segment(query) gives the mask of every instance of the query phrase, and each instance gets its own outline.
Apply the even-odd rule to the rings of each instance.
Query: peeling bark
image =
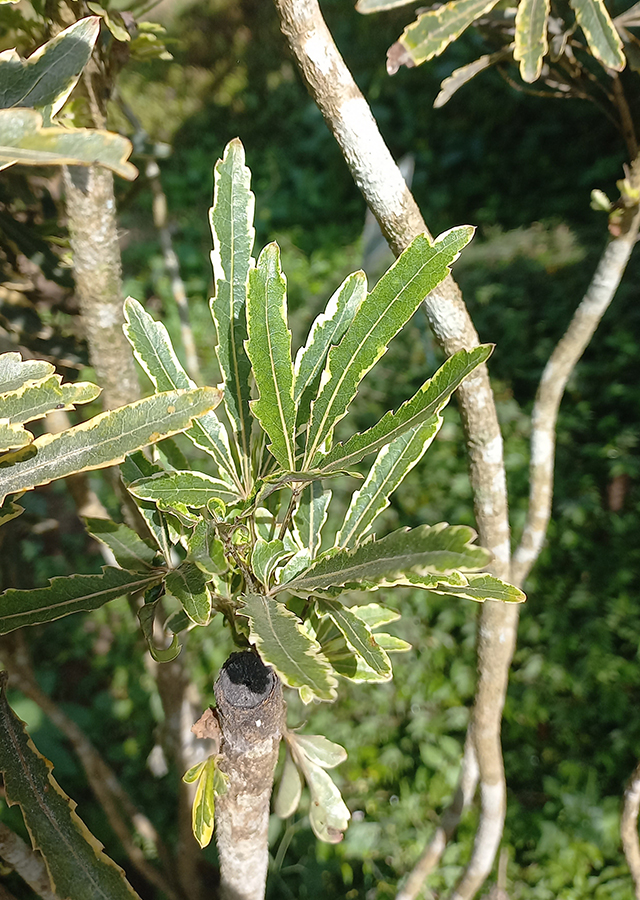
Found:
[[[285,708],[280,681],[270,667],[266,667],[254,652],[244,651],[230,655],[223,667],[214,687],[218,717],[222,733],[222,760],[220,768],[228,775],[228,791],[216,803],[216,835],[221,867],[221,900],[263,900],[268,864],[268,830],[270,799],[278,751],[285,720]]]

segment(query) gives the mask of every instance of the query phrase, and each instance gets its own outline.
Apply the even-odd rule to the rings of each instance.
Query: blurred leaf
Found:
[[[274,812],[280,819],[286,819],[293,815],[297,809],[300,801],[302,789],[302,780],[298,769],[287,746],[284,764],[274,802]]]
[[[125,27],[114,20],[104,8],[97,3],[91,2],[87,2],[87,8],[102,18],[105,24],[115,39],[121,42],[130,42],[131,36]],[[116,10],[116,16],[119,14]]]
[[[177,568],[168,573],[165,580],[166,590],[181,603],[186,614],[197,625],[206,625],[210,621],[212,606],[212,600],[205,576],[198,566],[193,563],[185,562]]]
[[[520,62],[520,76],[524,82],[531,83],[537,80],[540,76],[544,56],[548,53],[547,24],[550,8],[550,0],[520,0],[517,10],[515,23],[516,23],[514,56],[515,60]]]
[[[90,534],[110,548],[114,555],[118,564],[124,569],[140,572],[148,572],[152,566],[157,553],[156,549],[152,547],[135,532],[124,524],[119,524],[107,519],[86,517],[84,521]]]
[[[295,733],[287,732],[287,739],[293,758],[303,774],[311,795],[309,818],[313,832],[320,840],[330,843],[340,842],[348,825],[350,813],[344,802],[338,789],[325,770],[310,759]]]
[[[615,71],[622,71],[625,66],[625,59],[621,39],[602,0],[569,0],[571,6],[575,12],[577,22],[584,33],[592,53],[603,65]]]
[[[477,19],[491,10],[499,0],[451,0],[448,3],[418,15],[417,20],[406,27],[398,42],[407,54],[413,65],[418,65],[442,53],[450,43],[457,39],[462,32]],[[391,61],[393,48],[388,52]]]
[[[505,49],[491,54],[481,56],[472,62],[454,70],[451,75],[444,79],[440,86],[440,91],[436,97],[433,104],[434,108],[440,108],[445,105],[458,90],[478,74],[491,66],[508,55]],[[514,46],[510,45],[510,49]]]
[[[415,0],[359,0],[356,4],[356,10],[363,14],[377,12],[394,8],[415,2]]]

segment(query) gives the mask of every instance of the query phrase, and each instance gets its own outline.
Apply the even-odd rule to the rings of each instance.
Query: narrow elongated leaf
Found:
[[[24,725],[11,710],[6,699],[6,672],[0,675],[0,769],[3,775],[5,795],[8,803],[20,807],[34,848],[41,852],[56,896],[70,900],[131,900],[141,900],[126,879],[123,870],[104,854],[102,845],[88,830],[75,811],[76,804],[64,793],[52,775],[53,765],[39,753],[26,732]]]
[[[314,481],[307,485],[302,492],[300,503],[293,518],[294,528],[302,546],[309,550],[310,558],[314,558],[320,548],[323,528],[332,494],[329,490],[323,491],[321,481]]]
[[[369,667],[382,677],[390,678],[392,672],[390,662],[385,652],[377,645],[374,637],[365,623],[338,600],[318,600],[317,605],[318,613],[322,616],[328,614],[344,637],[349,646],[365,663]]]
[[[160,322],[156,322],[134,298],[129,297],[125,302],[124,309],[126,321],[124,330],[136,358],[159,392],[175,389],[195,388],[195,383],[190,379],[177,358],[165,326]],[[215,414],[211,411],[195,421],[185,434],[194,444],[209,454],[215,461],[222,475],[234,484],[239,484],[226,430]]]
[[[261,595],[249,594],[243,597],[243,606],[239,613],[249,619],[251,640],[257,647],[264,662],[273,666],[284,683],[293,688],[301,689],[301,698],[307,702],[314,697],[323,700],[333,700],[336,695],[335,687],[336,681],[326,660],[321,653],[319,645],[304,631],[300,620],[280,602]]]
[[[468,585],[459,587],[452,585],[440,584],[430,589],[439,594],[446,594],[482,602],[489,600],[520,603],[526,601],[526,595],[516,587],[502,581],[494,576],[484,573],[467,575]]]
[[[478,18],[490,11],[496,4],[498,0],[451,0],[442,6],[419,15],[416,21],[407,26],[398,42],[409,56],[414,65],[418,65],[442,53],[449,44],[458,38],[461,33]]]
[[[154,561],[157,551],[126,525],[114,522],[108,519],[85,518],[85,524],[90,534],[110,548],[113,553],[118,564],[124,569],[139,572],[148,572]]]
[[[216,163],[214,175],[214,198],[210,219],[213,241],[212,261],[215,286],[215,297],[211,302],[211,312],[216,327],[218,343],[216,350],[225,388],[225,405],[236,432],[243,459],[244,471],[247,478],[250,452],[251,418],[249,409],[251,368],[244,344],[247,338],[246,307],[248,276],[252,261],[251,256],[255,233],[253,228],[254,196],[250,189],[251,173],[244,163],[244,148],[239,140],[235,139],[226,146],[223,158]]]
[[[302,780],[298,769],[287,747],[283,769],[274,802],[274,812],[280,819],[286,819],[293,815],[297,809],[300,801],[302,789]]]
[[[13,424],[5,419],[0,419],[0,452],[17,450],[30,444],[34,439],[33,435],[19,424]],[[0,466],[2,461],[0,458]]]
[[[178,599],[182,605],[185,612],[192,622],[198,625],[206,625],[210,621],[212,606],[212,599],[207,584],[207,578],[198,566],[190,562],[186,562],[166,575],[165,584],[167,592]]]
[[[516,23],[514,59],[520,62],[520,75],[523,81],[531,83],[539,78],[542,68],[543,59],[548,51],[547,30],[547,24],[550,8],[550,0],[519,0],[516,16]]]
[[[484,55],[466,65],[454,70],[451,75],[444,79],[440,86],[440,91],[434,101],[433,108],[440,108],[445,105],[458,90],[478,74],[507,56],[513,45],[509,45],[509,47],[491,54]]]
[[[260,397],[251,403],[252,411],[271,440],[269,449],[283,468],[291,471],[295,470],[295,407],[293,397],[293,367],[291,357],[291,334],[287,324],[286,283],[280,267],[280,255],[278,245],[271,242],[260,254],[256,268],[249,273],[249,288],[247,304],[248,340],[246,350],[253,367],[253,372]]]
[[[102,575],[76,575],[52,578],[47,587],[28,590],[10,589],[0,594],[0,634],[6,634],[20,627],[48,622],[76,612],[96,609],[120,596],[145,590],[162,579],[164,574],[162,570],[151,571],[145,574],[134,573],[111,567],[103,567]]]
[[[22,60],[15,50],[7,50],[0,54],[0,109],[16,107],[39,108],[51,107],[51,115],[55,115],[67,99],[89,59],[100,29],[100,19],[95,15],[77,21],[39,48],[27,60]]]
[[[127,161],[132,151],[132,144],[127,138],[115,133],[97,129],[81,128],[68,128],[56,125],[44,127],[42,116],[37,110],[31,109],[0,109],[0,169],[18,163],[31,166],[54,165],[103,165],[127,180],[134,180],[138,173],[134,165]]]
[[[398,486],[409,472],[420,460],[434,439],[442,424],[441,416],[434,416],[384,447],[379,453],[361,489],[354,492],[342,526],[336,537],[336,546],[343,548],[353,548],[370,530],[375,519],[389,504],[389,496]]]
[[[237,501],[239,495],[235,494],[227,483],[204,473],[187,471],[174,471],[170,472],[161,472],[134,482],[129,485],[130,492],[137,498],[153,501],[162,501],[166,504],[171,505],[173,501],[177,501],[188,507],[197,508],[204,508],[212,498],[220,498],[224,503]]]
[[[602,64],[616,71],[623,71],[625,64],[625,58],[621,39],[602,0],[570,0],[570,4],[576,15],[576,21],[584,33],[592,53]]]
[[[220,402],[221,392],[213,388],[200,388],[196,390],[164,392],[112,411],[105,412],[84,423],[57,434],[46,434],[36,439],[28,448],[34,452],[29,458],[0,470],[0,499],[11,493],[25,490],[77,472],[100,468],[122,462],[125,455],[189,427],[193,419],[215,407]]]
[[[490,560],[490,554],[484,549],[471,544],[476,532],[466,526],[450,526],[444,522],[434,526],[423,525],[413,529],[402,528],[377,541],[372,541],[358,547],[354,551],[344,550],[318,558],[307,571],[302,573],[286,584],[275,586],[270,593],[274,595],[283,590],[308,593],[334,586],[342,586],[352,583],[364,582],[368,585],[374,585],[396,574],[417,569],[421,572],[445,573],[459,568],[482,569]]]
[[[366,296],[367,290],[366,276],[364,272],[357,272],[348,276],[343,283],[331,297],[325,309],[312,324],[305,346],[301,348],[296,356],[294,371],[294,401],[298,407],[297,416],[297,427],[303,426],[309,419],[311,397],[316,395],[319,381],[330,347],[339,343],[352,320],[356,310]]]
[[[227,777],[219,768],[220,755],[212,755],[205,761],[191,768],[182,778],[185,783],[198,782],[194,797],[192,811],[192,827],[193,833],[201,848],[208,846],[213,835],[215,811],[215,799],[225,793],[227,789]]]
[[[50,363],[43,360],[22,360],[20,352],[9,352],[0,355],[0,394],[17,390],[27,383],[34,383],[42,380],[54,373],[54,366]]]
[[[148,501],[143,501],[133,498],[151,534],[157,545],[168,559],[169,554],[168,539],[163,518],[155,503]],[[149,461],[140,450],[126,457],[120,468],[121,476],[126,487],[135,481],[162,471],[161,467]]]
[[[314,465],[325,440],[330,437],[336,423],[344,416],[362,378],[386,351],[389,342],[409,319],[427,294],[445,278],[451,264],[471,238],[474,229],[469,226],[461,226],[442,235],[432,244],[425,235],[419,235],[385,274],[358,308],[348,329],[339,345],[331,348],[327,358],[326,380],[313,404],[308,431],[304,468]]]
[[[426,382],[414,396],[403,404],[398,410],[387,412],[377,424],[367,431],[353,436],[344,444],[337,444],[319,463],[319,471],[324,475],[348,469],[369,454],[377,451],[401,435],[435,415],[445,406],[454,391],[468,375],[491,355],[494,345],[482,345],[470,351],[461,350],[448,359],[432,378]]]
[[[81,382],[62,384],[62,375],[52,375],[34,384],[27,384],[15,391],[4,393],[0,398],[0,415],[14,423],[25,423],[42,417],[54,410],[69,410],[74,408],[76,404],[88,403],[97,398],[102,391],[98,386],[87,382]]]
[[[398,7],[414,2],[414,0],[358,0],[356,6],[356,10],[363,14],[373,13]]]

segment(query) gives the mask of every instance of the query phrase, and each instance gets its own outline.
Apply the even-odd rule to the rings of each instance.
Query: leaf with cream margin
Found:
[[[214,754],[204,761],[190,768],[183,777],[183,782],[190,784],[197,782],[192,808],[192,831],[201,849],[205,848],[210,842],[213,836],[215,813],[215,798],[221,796],[227,791],[227,777],[220,769],[218,763],[222,757]]]
[[[321,840],[328,843],[339,843],[342,839],[350,818],[350,813],[343,800],[339,790],[323,766],[318,764],[307,754],[305,746],[299,741],[299,736],[292,732],[288,732],[286,738],[293,758],[305,778],[311,796],[309,812],[309,820],[314,834]],[[312,746],[312,755],[316,755]]]
[[[62,376],[55,374],[35,383],[28,383],[16,390],[0,394],[0,417],[8,419],[12,423],[26,423],[42,417],[55,410],[73,410],[76,404],[89,403],[98,397],[102,390],[98,386],[88,382],[62,383]]]
[[[21,353],[14,351],[0,354],[0,395],[4,393],[18,390],[28,383],[32,384],[42,380],[53,374],[55,370],[53,365],[47,361],[35,359],[22,360]]]
[[[622,71],[626,63],[622,41],[602,0],[568,0],[575,13],[577,22],[586,36],[591,52],[604,66],[615,71]]]
[[[517,10],[515,22],[516,27],[515,36],[514,59],[520,63],[520,76],[525,83],[532,83],[540,77],[544,57],[548,51],[547,28],[547,23],[550,10],[550,0],[520,0]]]

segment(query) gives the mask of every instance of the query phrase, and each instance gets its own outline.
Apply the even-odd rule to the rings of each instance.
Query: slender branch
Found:
[[[623,848],[626,860],[634,882],[636,900],[640,900],[640,843],[638,835],[638,815],[640,807],[640,763],[638,763],[625,789],[624,800],[620,829]]]
[[[552,502],[556,427],[560,403],[570,375],[589,343],[602,317],[611,303],[622,277],[637,239],[640,226],[640,210],[628,210],[618,235],[611,238],[602,254],[590,284],[565,333],[554,350],[543,372],[534,404],[532,420],[529,506],[522,539],[513,557],[511,577],[516,584],[522,584],[540,553],[549,523]],[[640,175],[640,157],[632,167],[631,177],[634,184]]]
[[[22,839],[4,824],[0,821],[0,857],[15,870],[42,900],[59,900],[58,896],[52,892],[50,879],[43,859],[40,853],[31,849]]]
[[[613,101],[618,110],[620,117],[620,128],[625,140],[630,159],[634,159],[638,154],[638,147],[637,138],[634,126],[633,119],[619,75],[615,72],[612,77],[613,97]]]
[[[337,49],[320,12],[317,0],[275,0],[284,32],[308,88],[340,146],[353,177],[395,254],[401,252],[418,233],[427,231],[424,220],[382,138],[370,110]],[[514,649],[518,615],[517,606],[489,601],[483,605],[479,629],[478,662],[478,684],[472,719],[481,786],[481,821],[469,866],[454,896],[471,897],[484,881],[491,868],[503,829],[506,791],[500,743],[500,726],[510,664]],[[486,367],[480,367],[457,389],[468,450],[476,519],[482,544],[494,553],[493,570],[498,576],[509,578],[510,542],[502,439]],[[477,346],[478,338],[455,281],[449,276],[425,301],[425,311],[438,342],[448,355],[460,349]]]

